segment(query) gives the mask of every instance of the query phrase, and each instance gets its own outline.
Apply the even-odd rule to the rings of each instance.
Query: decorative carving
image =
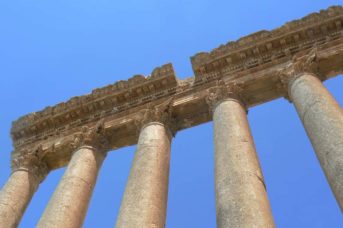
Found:
[[[292,22],[272,31],[261,31],[242,38],[237,41],[223,45],[209,53],[202,52],[192,58],[192,64],[196,77],[194,87],[202,85],[206,83],[228,75],[238,74],[238,72],[254,70],[258,67],[271,62],[278,64],[288,61],[294,54],[307,49],[317,43],[329,42],[342,36],[342,25],[343,7],[335,6]],[[55,136],[66,130],[68,126],[74,127],[93,122],[97,120],[99,115],[103,117],[119,113],[140,105],[151,102],[162,97],[172,96],[176,93],[182,93],[188,86],[177,86],[177,80],[171,64],[167,64],[152,71],[151,76],[145,77],[137,74],[127,81],[120,81],[114,84],[98,89],[93,90],[91,94],[73,98],[66,102],[23,117],[13,123],[11,131],[14,144],[16,148],[29,143],[43,140],[48,137]]]
[[[296,72],[300,69],[314,72],[317,66],[310,63],[318,63],[318,56],[324,56],[327,60],[320,59],[320,68],[326,76],[332,77],[342,72],[342,67],[336,57],[341,58],[343,33],[343,7],[332,7],[327,10],[309,16],[304,19],[289,23],[278,29],[271,31],[263,31],[244,37],[236,42],[231,42],[216,49],[211,53],[201,53],[191,60],[195,76],[181,80],[177,79],[170,64],[155,69],[150,76],[135,75],[131,79],[93,90],[91,94],[73,98],[68,101],[25,116],[13,123],[11,131],[13,143],[16,151],[39,144],[44,145],[44,152],[53,141],[56,146],[56,152],[45,156],[50,168],[57,168],[65,165],[67,160],[62,155],[68,155],[79,146],[86,142],[90,144],[91,140],[84,140],[86,133],[95,129],[94,125],[101,119],[106,119],[106,125],[112,132],[117,131],[126,138],[119,140],[111,140],[111,148],[135,144],[135,139],[131,135],[136,127],[140,130],[145,119],[166,120],[168,116],[177,120],[177,124],[169,124],[170,128],[182,129],[209,121],[211,116],[208,112],[204,97],[208,93],[214,93],[215,97],[219,97],[220,91],[227,96],[230,85],[219,83],[214,88],[209,89],[217,80],[234,81],[244,82],[244,95],[250,100],[245,100],[239,92],[239,101],[246,105],[255,105],[280,96],[281,92],[276,90],[279,86],[283,91],[290,78],[285,72],[279,73],[279,78],[275,76],[275,70],[291,61],[298,62],[301,56],[313,47],[318,45],[320,52],[298,64],[294,64],[291,72]],[[173,117],[170,113],[171,106],[166,109],[160,109],[152,105],[170,98],[175,99]],[[209,97],[207,102],[216,104],[216,99]],[[224,89],[216,88],[224,85]],[[186,97],[193,97],[187,101]],[[131,119],[138,121],[127,121]]]
[[[118,106],[129,108],[131,108],[131,103],[139,103],[137,102],[131,102],[134,100],[144,102],[144,98],[148,95],[152,96],[156,93],[164,92],[165,89],[169,90],[171,88],[177,86],[177,81],[172,64],[169,63],[154,69],[150,76],[136,75],[131,78],[127,81],[119,81],[114,84],[101,88],[93,90],[91,94],[79,97],[72,97],[69,101],[60,103],[53,107],[48,107],[41,111],[40,112],[32,113],[20,118],[13,123],[11,131],[13,139],[27,138],[33,135],[37,135],[37,132],[42,132],[50,127],[59,127],[86,116],[91,116],[96,114],[100,107],[103,110],[108,108],[110,115],[112,110]]]
[[[175,118],[173,118],[172,113],[172,103],[173,99],[170,99],[160,104],[153,107],[150,107],[141,111],[141,116],[143,117],[135,122],[138,131],[140,131],[143,126],[149,123],[154,122],[158,122],[163,124],[168,127],[168,128],[171,132],[173,136],[175,136],[177,129]]]
[[[343,36],[342,18],[343,14],[343,7],[338,6],[336,7],[331,7],[327,10],[312,14],[302,19],[288,23],[280,28],[270,31],[261,31],[242,38],[237,41],[228,43],[219,47],[208,53],[202,52],[196,55],[191,58],[192,63],[192,67],[195,73],[196,81],[212,73],[217,72],[229,73],[233,73],[255,69],[271,62],[277,64],[281,62],[289,61],[295,54],[308,49],[317,44],[324,44]]]
[[[39,145],[39,146],[33,149],[23,149],[18,152],[20,153],[13,153],[12,156],[11,164],[12,172],[14,172],[20,170],[25,170],[31,173],[37,178],[39,182],[42,182],[45,178],[49,171],[49,169],[43,158],[45,154],[41,145]]]
[[[294,75],[298,75],[302,73],[312,73],[318,75],[319,75],[318,62],[317,47],[314,47],[308,55],[303,56],[300,58],[293,58],[293,63],[290,69],[290,71],[289,73]]]
[[[319,23],[323,23],[323,21],[330,19],[336,16],[343,16],[343,6],[331,6],[327,10],[323,10],[318,13],[313,13],[301,19],[292,21],[287,23],[283,26],[279,28],[269,31],[263,30],[241,38],[236,41],[231,41],[224,45],[222,45],[210,52],[201,52],[197,54],[191,58],[192,62],[193,68],[198,68],[205,63],[211,61],[229,53],[235,52],[241,49],[245,49],[250,46],[255,46],[259,42],[275,38],[279,38],[279,37],[297,29],[307,27]],[[272,43],[265,45],[271,47]],[[270,49],[269,47],[266,48]]]
[[[245,102],[245,100],[242,94],[243,88],[242,89],[242,84],[238,84],[233,82],[226,84],[222,81],[221,80],[217,82],[217,86],[208,89],[208,96],[206,97],[206,101],[209,106],[209,109],[211,113],[212,113],[217,105],[222,101],[226,99],[234,99],[238,101],[242,104],[243,107],[246,107]]]
[[[91,146],[97,149],[102,152],[107,152],[110,148],[108,137],[106,134],[104,126],[104,121],[102,118],[102,120],[98,122],[94,128],[90,128],[86,126],[82,126],[81,133],[76,134],[72,143],[71,141],[71,146],[74,151],[81,147],[82,146]]]
[[[311,74],[317,77],[322,80],[323,80],[319,71],[318,64],[318,58],[317,51],[318,53],[317,47],[314,47],[308,54],[303,56],[299,58],[294,57],[291,63],[286,66],[285,68],[278,72],[278,76],[281,84],[281,88],[285,91],[287,91],[286,98],[287,99],[289,99],[289,89],[290,85],[294,82],[294,80],[303,75],[304,73]]]

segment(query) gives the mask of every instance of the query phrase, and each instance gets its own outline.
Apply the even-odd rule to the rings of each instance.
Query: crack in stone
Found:
[[[85,183],[88,187],[90,189],[92,189],[92,185],[86,181],[86,180],[81,177],[75,176],[70,176],[66,178],[69,179],[78,179]]]

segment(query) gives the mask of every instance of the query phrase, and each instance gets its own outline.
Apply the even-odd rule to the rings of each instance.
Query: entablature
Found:
[[[291,59],[293,55],[303,50],[309,49],[315,44],[321,44],[331,40],[340,39],[343,25],[343,8],[340,6],[333,6],[326,10],[311,14],[301,19],[290,22],[279,28],[269,31],[260,31],[242,38],[234,42],[230,42],[215,49],[209,53],[203,52],[197,54],[191,58],[193,70],[194,70],[196,81],[214,72],[220,72],[224,74],[230,73],[234,73],[262,66],[270,62],[274,63],[279,59],[286,58]]]
[[[154,69],[150,76],[146,77],[142,75],[136,75],[126,81],[120,81],[105,87],[93,90],[91,94],[72,98],[68,102],[63,102],[52,107],[48,107],[39,112],[32,113],[21,118],[12,124],[11,133],[13,140],[24,143],[21,139],[39,140],[48,136],[56,131],[62,131],[70,127],[88,123],[91,118],[102,117],[116,113],[143,102],[148,102],[164,94],[166,90],[175,88],[178,82],[171,64],[167,64]]]
[[[278,45],[268,45],[276,36],[264,31],[239,40],[234,47],[227,48],[219,53],[217,50],[207,55],[206,59],[198,55],[191,59],[196,76],[182,80],[178,80],[171,64],[167,64],[155,69],[149,77],[137,75],[126,81],[120,81],[114,84],[99,89],[93,90],[91,94],[72,98],[68,102],[49,107],[40,112],[27,115],[14,122],[11,132],[14,146],[13,160],[20,156],[21,152],[40,145],[42,154],[50,169],[54,169],[66,165],[73,150],[72,146],[76,136],[82,132],[82,127],[94,128],[99,121],[103,121],[106,132],[109,136],[109,146],[112,150],[137,143],[137,122],[142,120],[141,111],[158,105],[166,101],[170,102],[170,114],[174,121],[176,131],[192,127],[210,121],[212,116],[206,101],[209,89],[218,85],[218,80],[225,83],[238,82],[242,89],[241,95],[247,108],[255,106],[286,95],[279,73],[295,61],[302,58],[310,53],[315,52],[319,71],[323,80],[343,73],[343,7],[331,7],[326,11],[322,11],[318,14],[312,14],[304,19],[289,23],[277,30],[278,42],[284,39],[282,53],[278,58],[272,58],[273,49]],[[234,61],[220,65],[220,61],[226,60],[231,55],[236,55],[241,51],[246,53],[245,57],[241,55],[236,67],[233,66]],[[270,46],[270,52],[254,51],[256,45],[260,47],[264,43],[267,51]],[[250,65],[251,59],[258,57],[257,64]],[[296,43],[296,34],[300,34]],[[274,55],[280,50],[275,49]],[[291,37],[286,39],[282,37]]]

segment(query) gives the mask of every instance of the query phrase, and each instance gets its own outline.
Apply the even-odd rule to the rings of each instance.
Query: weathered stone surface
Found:
[[[224,99],[218,103],[214,109],[213,117],[214,123],[215,161],[216,211],[217,209],[217,227],[222,228],[235,227],[239,228],[262,227],[260,228],[274,227],[274,225],[265,185],[247,119],[245,109],[240,102],[234,99]]]
[[[315,75],[308,73],[299,74],[296,79],[290,81],[289,95],[291,100],[294,104],[301,120],[304,126],[314,148],[317,156],[324,171],[329,183],[340,206],[343,212],[343,112],[340,106]]]
[[[135,107],[139,104],[146,103],[166,94],[164,90],[169,90],[177,85],[177,80],[173,68],[171,64],[166,64],[162,66],[155,68],[151,74],[146,77],[142,75],[135,75],[127,81],[120,81],[105,87],[93,90],[91,94],[78,97],[72,97],[69,101],[58,104],[52,107],[48,107],[41,111],[29,114],[20,118],[14,122],[11,130],[14,141],[19,142],[15,145],[23,144],[22,138],[26,138],[25,142],[37,141],[45,138],[52,134],[60,134],[72,127],[79,126],[83,126],[88,123],[110,115],[114,115],[119,112]]]
[[[48,172],[48,168],[45,163],[39,156],[43,153],[41,153],[41,147],[35,148],[37,149],[21,151],[19,155],[15,156],[12,160],[12,173],[7,182],[3,188],[0,192],[0,228],[17,227],[24,212],[30,202],[33,195],[36,191],[41,181],[44,179]]]
[[[73,98],[67,102],[25,116],[14,122],[11,132],[15,149],[32,148],[39,144],[43,145],[43,154],[51,147],[55,147],[54,152],[46,154],[46,161],[51,170],[67,165],[73,150],[66,148],[69,142],[77,133],[81,132],[83,126],[93,127],[102,118],[113,136],[109,143],[112,150],[126,146],[136,144],[135,120],[141,118],[141,110],[164,102],[172,98],[170,108],[176,120],[175,131],[198,125],[210,121],[211,117],[208,112],[205,98],[207,89],[217,85],[219,81],[232,82],[243,85],[242,93],[245,98],[245,104],[250,107],[281,97],[285,95],[278,77],[278,72],[286,66],[292,63],[294,58],[301,58],[313,49],[317,49],[316,56],[319,70],[324,79],[333,77],[343,72],[343,9],[340,5],[286,24],[282,27],[270,32],[264,31],[252,34],[237,41],[220,47],[209,53],[202,53],[192,58],[192,65],[196,76],[182,81],[177,79],[171,64],[165,65],[154,70],[150,76],[136,75],[127,81],[120,81],[112,85],[93,90],[91,94]]]
[[[64,175],[48,204],[37,226],[40,228],[57,228],[61,227],[68,228],[82,227],[83,223],[97,178],[99,170],[102,164],[106,154],[105,147],[106,149],[106,138],[104,138],[103,127],[100,125],[94,129],[90,129],[78,138],[76,144],[82,143],[81,145],[72,156]]]
[[[136,152],[132,167],[123,198],[119,214],[117,219],[116,228],[161,228],[165,227],[168,190],[168,189],[170,154],[171,134],[164,124],[157,122],[151,122],[143,126],[140,134]]]
[[[14,122],[11,131],[14,148],[12,155],[13,173],[0,194],[0,226],[16,227],[37,186],[50,170],[69,165],[38,226],[43,227],[81,227],[96,179],[106,151],[135,144],[139,136],[138,147],[117,223],[117,227],[163,227],[165,223],[169,168],[170,145],[171,137],[177,132],[215,119],[216,172],[218,227],[273,227],[273,222],[261,172],[245,114],[245,109],[284,96],[294,102],[336,197],[342,208],[342,137],[342,110],[320,82],[343,73],[343,6],[335,6],[292,22],[272,31],[261,31],[221,46],[208,53],[199,53],[191,59],[195,76],[184,80],[178,80],[171,64],[166,64],[153,70],[150,76],[136,75],[127,80],[94,90],[90,94],[73,98],[68,101],[25,116]],[[207,108],[215,110],[213,115]],[[319,79],[313,77],[314,72]]]
[[[299,20],[295,20],[288,23],[279,28],[269,31],[263,30],[239,39],[234,42],[230,42],[215,49],[208,53],[204,52],[199,53],[191,58],[194,72],[197,77],[201,76],[220,69],[225,71],[230,70],[239,71],[248,68],[253,68],[266,62],[287,56],[291,56],[295,53],[309,45],[312,42],[320,37],[326,39],[330,39],[330,31],[336,33],[334,27],[341,28],[342,24],[341,18],[343,13],[343,8],[340,6],[334,6],[317,13],[311,14]]]
[[[6,184],[3,188],[0,193],[0,228],[13,228],[17,227],[22,216],[25,210],[38,186],[39,182],[35,176],[31,173],[23,170],[20,170],[13,173]]]
[[[43,228],[57,228],[61,227],[68,228],[82,227],[83,222],[86,214],[98,173],[104,158],[104,154],[94,149],[93,147],[85,146],[77,150],[73,155],[71,161],[70,161],[63,177],[48,204],[37,226]]]

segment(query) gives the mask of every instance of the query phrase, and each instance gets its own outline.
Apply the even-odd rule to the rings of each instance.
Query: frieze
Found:
[[[287,34],[282,32],[278,39],[278,46],[272,42],[268,31],[263,31],[242,39],[239,45],[247,48],[243,51],[226,51],[223,56],[215,57],[214,61],[205,61],[200,67],[195,69],[195,76],[181,80],[176,78],[172,65],[168,64],[155,69],[150,76],[136,75],[126,81],[120,81],[114,84],[98,89],[93,90],[91,94],[75,97],[66,102],[26,116],[13,123],[11,132],[15,150],[13,154],[13,164],[18,164],[17,154],[25,154],[32,148],[42,145],[39,154],[41,160],[48,161],[48,168],[54,169],[65,165],[73,152],[82,145],[94,145],[104,151],[112,150],[137,143],[137,135],[143,125],[150,121],[158,121],[167,124],[173,134],[177,131],[204,123],[211,120],[212,116],[209,107],[225,97],[230,97],[238,100],[247,108],[284,96],[284,82],[297,72],[318,70],[323,80],[343,72],[343,32],[341,24],[343,20],[341,7],[334,7],[322,12],[318,15],[324,20],[314,19],[307,19],[301,23],[306,23],[307,27],[287,25]],[[265,43],[261,46],[250,48],[257,43],[259,39]],[[204,53],[204,60],[208,54]],[[243,50],[240,46],[237,50]]]
[[[14,140],[26,137],[27,138],[40,132],[50,128],[58,128],[66,123],[70,123],[74,120],[78,121],[81,118],[83,118],[87,115],[103,115],[107,113],[95,114],[99,109],[104,110],[105,106],[109,106],[113,109],[106,113],[112,112],[113,113],[133,104],[136,100],[138,102],[145,99],[149,102],[149,97],[159,96],[160,93],[164,93],[166,88],[172,88],[176,86],[177,80],[173,68],[171,64],[167,64],[154,69],[150,76],[146,77],[140,75],[136,75],[127,81],[120,81],[112,85],[102,88],[93,90],[91,94],[70,99],[68,102],[58,104],[53,107],[48,107],[40,112],[32,113],[21,118],[13,123],[11,133]]]
[[[178,82],[171,64],[167,64],[157,68],[152,72],[151,76],[145,77],[141,75],[136,75],[127,81],[120,81],[114,84],[98,89],[93,90],[91,94],[70,99],[69,102],[61,103],[53,107],[48,107],[42,111],[30,114],[21,118],[13,123],[11,133],[16,146],[20,145],[29,141],[35,141],[48,137],[66,129],[86,123],[95,119],[118,113],[163,97],[170,96],[176,93],[189,88],[189,85],[185,86]],[[324,37],[318,34],[310,40],[304,40],[298,35],[292,35],[295,40],[301,40],[296,44],[288,44],[289,47],[281,50],[278,49],[270,43],[266,43],[267,52],[260,48],[256,48],[252,50],[253,56],[247,52],[243,52],[239,54],[239,61],[235,61],[234,58],[226,57],[210,64],[206,64],[195,70],[195,79],[193,83],[194,87],[203,85],[211,81],[218,80],[228,75],[238,75],[239,72],[248,71],[259,68],[264,64],[275,62],[283,58],[289,59],[296,53],[303,49],[307,49],[322,42],[331,42],[327,37],[336,38],[343,35],[343,32],[337,33],[339,25],[335,19],[335,24],[331,26],[329,30],[321,29],[327,32]],[[275,29],[278,31],[285,30],[289,31],[294,28],[293,24],[305,23],[322,22],[321,28],[328,28],[327,23],[320,20],[317,18],[328,19],[332,17],[342,16],[342,7],[332,7],[325,11],[321,11],[319,14],[314,14],[296,22],[285,25],[288,29]],[[267,38],[269,32],[262,31],[241,39],[238,43],[243,46],[249,44],[248,40],[256,41],[256,36],[263,40]],[[160,81],[159,85],[154,84],[155,81]],[[206,55],[203,52],[200,57]],[[217,48],[214,53],[218,52]]]
[[[343,7],[339,6],[333,6],[328,9],[312,14],[299,20],[292,21],[277,29],[270,31],[264,30],[242,38],[237,41],[228,43],[217,48],[210,52],[200,52],[191,58],[193,70],[197,78],[209,72],[227,67],[234,68],[249,68],[285,56],[290,56],[302,49],[306,49],[315,42],[322,42],[326,40],[334,39],[338,36],[342,36],[343,12]]]
[[[52,136],[57,136],[62,133],[69,130],[71,128],[90,123],[104,117],[109,116],[123,112],[142,105],[142,104],[151,102],[157,99],[174,96],[181,93],[194,90],[197,87],[208,84],[213,81],[220,80],[218,79],[223,78],[221,73],[216,72],[212,72],[199,80],[195,81],[194,77],[181,81],[178,86],[168,88],[157,93],[144,96],[138,99],[132,98],[130,102],[122,105],[106,107],[101,107],[98,109],[93,110],[92,115],[88,116],[83,115],[79,118],[74,121],[70,121],[69,124],[59,127],[53,127],[41,133],[37,133],[29,137],[23,137],[23,139],[14,139],[14,143],[15,147],[20,147],[21,145],[41,140],[46,139]],[[275,64],[279,64],[283,62],[279,62],[275,61]],[[232,75],[238,72],[229,72]],[[247,73],[251,72],[250,69]],[[68,117],[69,113],[65,116]],[[108,96],[107,99],[111,99]],[[52,122],[51,120],[48,121]]]

